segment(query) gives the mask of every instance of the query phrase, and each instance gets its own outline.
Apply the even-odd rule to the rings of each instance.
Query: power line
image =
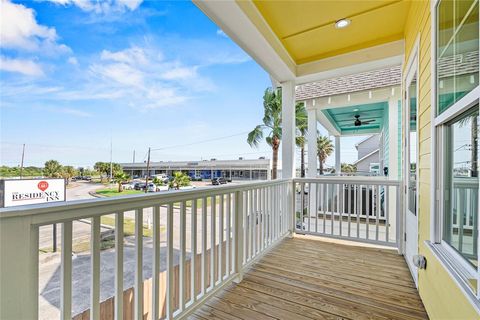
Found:
[[[185,144],[175,145],[165,147],[157,148],[152,148],[151,151],[155,151],[169,149],[173,148],[189,146],[199,144],[216,141],[226,139],[233,137],[239,136],[241,135],[248,134],[248,132],[241,132],[243,133],[232,134],[234,135],[225,136],[203,140]]]

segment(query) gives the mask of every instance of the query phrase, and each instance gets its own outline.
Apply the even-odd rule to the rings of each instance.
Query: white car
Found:
[[[134,190],[135,182],[129,182],[131,183],[122,184],[123,189],[126,190]]]
[[[145,188],[147,188],[147,192],[156,192],[156,185],[153,183],[148,183],[147,187]]]

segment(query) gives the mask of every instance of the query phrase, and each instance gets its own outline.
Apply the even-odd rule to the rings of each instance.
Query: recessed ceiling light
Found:
[[[344,18],[345,19],[341,19],[337,21],[336,20],[335,27],[338,29],[344,28],[350,25],[351,21],[351,20]]]

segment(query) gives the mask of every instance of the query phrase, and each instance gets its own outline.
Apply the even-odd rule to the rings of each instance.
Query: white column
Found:
[[[282,178],[287,179],[295,177],[295,86],[293,81],[288,81],[281,84],[282,86],[282,158]]]
[[[282,179],[291,179],[295,177],[295,100],[295,86],[292,80],[282,83],[282,163]],[[294,223],[295,211],[295,203],[294,199],[295,195],[293,191],[293,182],[291,187],[287,189],[287,207],[291,218],[290,219],[289,233],[290,237],[293,237],[295,227]]]
[[[308,115],[308,134],[307,138],[308,148],[308,167],[307,175],[309,178],[313,178],[317,176],[317,122],[316,111],[313,107],[307,109]]]
[[[387,165],[388,167],[388,178],[392,180],[401,179],[398,175],[398,170],[402,160],[399,157],[398,142],[402,140],[398,137],[399,123],[398,115],[399,107],[399,96],[392,96],[388,102],[388,111],[389,139],[388,143],[389,147],[389,160]],[[397,199],[394,187],[389,187],[388,210],[390,229],[389,236],[391,241],[395,239],[396,221],[396,211],[399,204],[396,203]]]
[[[340,142],[340,136],[335,136],[335,173],[338,175],[340,175],[341,171],[341,167],[340,150],[341,147]]]
[[[316,110],[313,105],[307,108],[308,116],[308,134],[307,138],[308,148],[308,165],[307,178],[315,178],[317,175],[317,121]],[[316,196],[317,192],[316,184],[312,183],[309,189],[309,215],[314,218],[317,214],[317,200]],[[310,230],[309,228],[306,229]]]

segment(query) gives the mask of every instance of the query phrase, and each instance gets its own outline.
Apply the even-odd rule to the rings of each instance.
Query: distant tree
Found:
[[[64,178],[68,181],[73,177],[77,175],[78,174],[78,170],[77,170],[72,166],[63,166],[62,169],[62,174],[63,178]]]
[[[179,171],[173,173],[173,178],[170,182],[170,183],[169,187],[172,189],[176,189],[177,190],[184,186],[189,186],[191,182],[190,183],[190,179],[188,175]]]
[[[342,163],[341,164],[341,172],[344,173],[355,173],[357,170],[356,166],[352,164]]]
[[[301,167],[300,174],[302,178],[305,177],[305,146],[307,141],[306,137],[308,128],[308,117],[307,112],[305,108],[305,103],[296,103],[296,128],[297,132],[296,141],[296,145],[300,148],[300,152],[301,158],[300,156]]]
[[[58,161],[54,160],[48,160],[50,161],[46,161],[44,167],[43,171],[43,175],[46,177],[53,178],[57,178],[62,177],[62,166]]]
[[[323,174],[324,170],[324,164],[327,158],[333,153],[334,149],[332,142],[328,137],[324,136],[320,136],[318,137],[317,138],[317,155],[319,159],[320,167],[320,174]]]
[[[263,100],[264,111],[263,124],[258,125],[248,134],[247,141],[250,146],[257,147],[264,136],[264,131],[267,131],[267,136],[265,140],[272,149],[272,179],[277,179],[278,153],[282,136],[282,107],[281,94],[280,90],[276,90],[271,88],[267,88],[264,93]],[[300,122],[304,121],[306,124],[306,112],[303,103],[297,103],[295,111],[296,111],[296,122],[298,126],[300,117]]]
[[[94,169],[98,172],[99,172],[101,176],[110,176],[110,162],[96,162],[94,165]],[[121,166],[117,163],[112,163],[112,173],[114,177],[116,173],[122,171],[122,170]]]
[[[123,183],[128,181],[130,177],[122,171],[117,171],[114,176],[115,180],[118,185],[118,191],[119,193],[123,191],[123,187],[122,185]]]
[[[152,182],[157,186],[163,186],[164,184],[163,180],[159,179],[158,177],[154,177],[153,181]]]

